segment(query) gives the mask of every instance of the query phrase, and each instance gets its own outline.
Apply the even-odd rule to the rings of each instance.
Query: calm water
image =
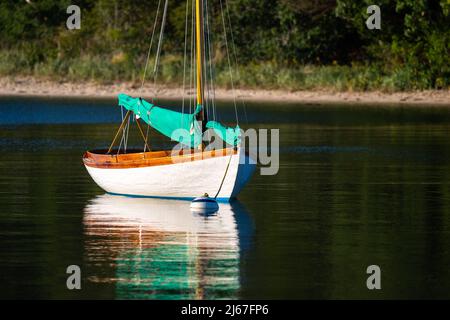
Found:
[[[241,121],[241,127],[280,128],[280,172],[275,176],[255,176],[234,204],[222,205],[217,215],[201,216],[189,212],[189,202],[130,198],[107,195],[93,183],[83,166],[80,158],[85,150],[109,145],[121,115],[114,100],[0,98],[0,298],[150,298],[155,299],[200,298],[301,298],[450,298],[450,108],[353,107],[285,104],[247,104],[247,123]],[[366,267],[372,264],[380,265],[382,272],[382,291],[366,290]],[[82,291],[66,290],[66,267],[73,264],[80,265],[82,272]],[[233,121],[233,108],[225,105],[220,109],[223,122]],[[156,134],[152,134],[152,146],[165,147],[168,142]],[[131,144],[140,145],[138,134],[134,128]]]

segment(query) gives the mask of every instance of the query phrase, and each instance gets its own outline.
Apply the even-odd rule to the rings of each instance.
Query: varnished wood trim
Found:
[[[124,154],[106,154],[106,151],[102,150],[96,151],[86,151],[83,157],[83,163],[87,166],[95,168],[102,168],[117,169],[147,167],[164,165],[168,165],[176,163],[195,161],[199,161],[210,158],[221,157],[237,153],[237,150],[233,148],[222,149],[202,152],[192,149],[192,153],[173,155],[171,150],[163,151],[137,152],[131,152]]]

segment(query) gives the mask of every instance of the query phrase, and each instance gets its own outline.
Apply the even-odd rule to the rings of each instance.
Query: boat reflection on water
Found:
[[[242,205],[238,202],[221,204],[218,213],[205,215],[191,212],[189,201],[181,201],[125,197],[106,194],[92,199],[85,208],[84,221],[86,240],[86,261],[91,271],[88,280],[92,282],[115,282],[115,298],[150,299],[198,299],[237,298],[240,290],[240,255],[248,248],[252,232],[252,221]]]

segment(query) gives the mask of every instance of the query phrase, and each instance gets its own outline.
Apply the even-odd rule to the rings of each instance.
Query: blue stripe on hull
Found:
[[[149,196],[137,195],[123,194],[117,193],[107,192],[107,194],[119,196],[124,196],[134,198],[150,198],[157,199],[172,200],[191,201],[198,197],[177,197],[157,196]],[[229,203],[232,198],[216,198],[215,200],[218,202],[224,202]]]

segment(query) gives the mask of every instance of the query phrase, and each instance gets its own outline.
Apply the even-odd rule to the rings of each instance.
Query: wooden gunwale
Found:
[[[87,167],[99,168],[120,169],[146,167],[166,165],[177,163],[195,161],[199,161],[210,158],[221,157],[237,153],[237,150],[233,148],[227,148],[225,149],[213,150],[200,152],[200,151],[192,149],[192,153],[184,154],[177,155],[179,154],[172,155],[172,150],[141,152],[137,151],[124,154],[106,154],[105,150],[86,151],[83,156],[83,162]]]

